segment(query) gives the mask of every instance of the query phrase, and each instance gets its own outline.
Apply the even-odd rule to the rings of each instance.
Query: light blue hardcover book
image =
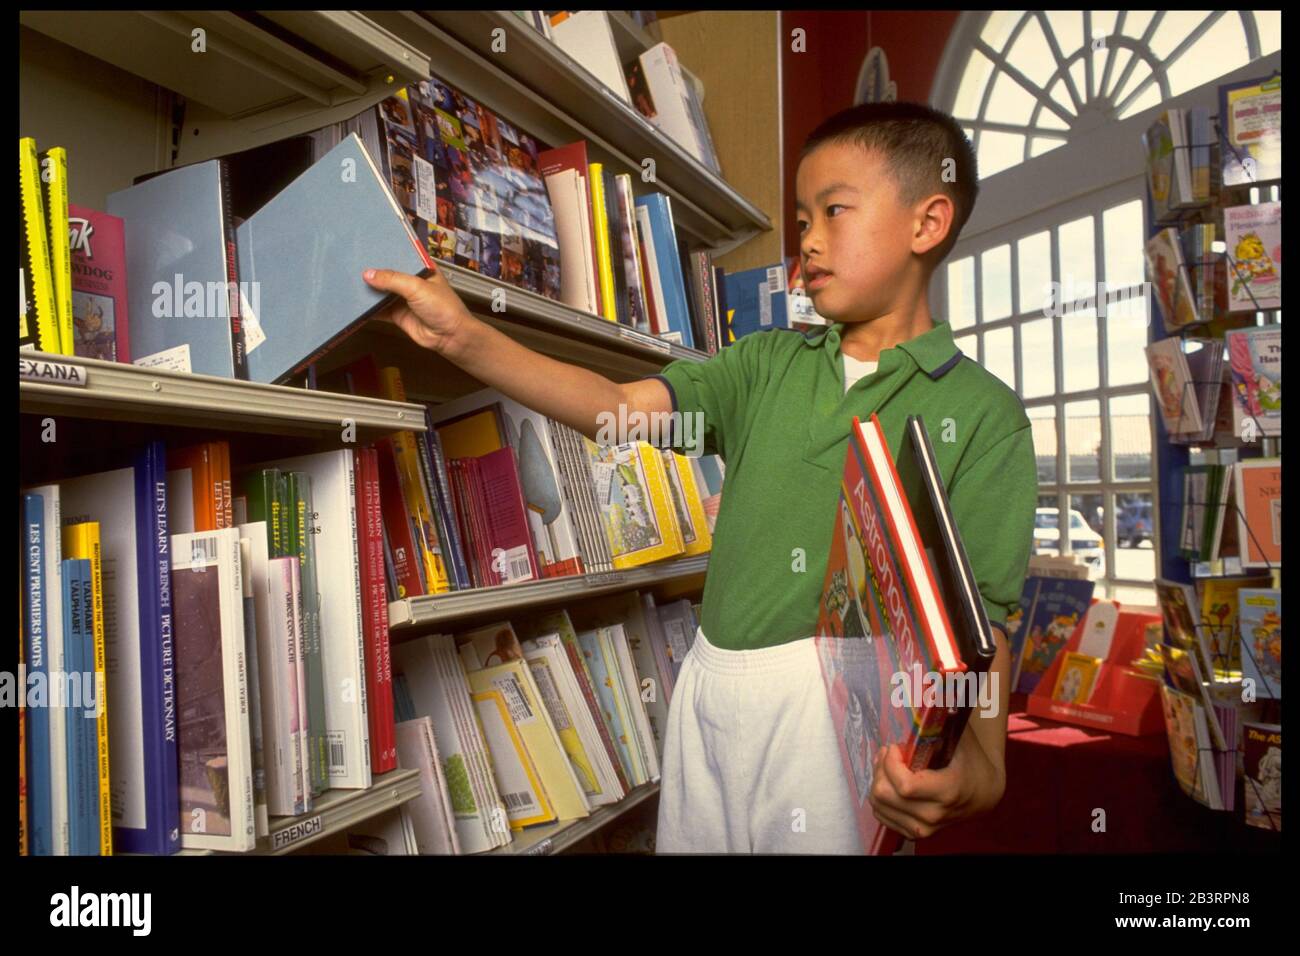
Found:
[[[188,361],[192,373],[241,378],[243,339],[232,330],[230,283],[238,280],[228,242],[233,233],[222,161],[213,160],[172,170],[107,196],[108,212],[124,220],[131,346],[134,364],[158,364],[171,369]]]
[[[43,495],[25,494],[24,499],[24,553],[26,632],[25,663],[29,687],[45,687],[43,698],[29,701],[44,705],[26,707],[27,732],[26,745],[29,854],[35,856],[52,855],[52,822],[49,723],[48,665],[45,631],[46,609],[44,562],[45,508]]]
[[[248,284],[248,311],[244,314],[250,380],[275,383],[296,375],[361,325],[362,321],[392,297],[372,289],[361,276],[366,268],[384,268],[417,275],[427,274],[431,265],[404,212],[394,198],[382,174],[355,133],[332,149],[236,229],[240,281]]]
[[[630,783],[636,780],[632,755],[628,743],[629,735],[635,729],[625,727],[615,700],[612,681],[619,679],[617,674],[611,675],[601,650],[596,630],[578,631],[577,638],[592,677],[593,688],[596,692],[601,711],[601,715],[613,740],[621,764]]]
[[[681,335],[680,344],[688,348],[695,348],[688,309],[686,287],[673,222],[669,197],[658,192],[637,197],[634,204],[648,211],[656,261],[660,274],[660,280],[664,295],[668,329]]]

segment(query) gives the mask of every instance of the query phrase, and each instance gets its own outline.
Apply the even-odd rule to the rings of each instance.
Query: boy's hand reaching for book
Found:
[[[441,354],[446,353],[463,323],[473,319],[467,308],[441,272],[435,268],[433,274],[426,278],[391,270],[379,269],[366,270],[362,276],[371,287],[381,291],[395,293],[398,297],[393,303],[376,313],[375,318],[395,324],[420,346]]]
[[[928,769],[912,771],[903,760],[899,746],[891,745],[876,761],[870,800],[877,819],[910,840],[924,839],[944,826],[991,810],[1001,798],[1004,787],[1004,777],[988,758],[968,726],[947,767],[938,770]]]

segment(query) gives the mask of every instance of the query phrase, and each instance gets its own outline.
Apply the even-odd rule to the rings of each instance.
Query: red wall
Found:
[[[785,207],[782,211],[785,256],[797,255],[798,233],[793,213],[795,174],[800,150],[808,134],[826,117],[852,104],[855,86],[863,60],[872,45],[884,49],[900,101],[928,102],[930,88],[946,42],[960,11],[809,11],[782,11],[782,77],[784,157],[783,166]],[[805,52],[791,52],[791,31],[800,26],[806,31]]]

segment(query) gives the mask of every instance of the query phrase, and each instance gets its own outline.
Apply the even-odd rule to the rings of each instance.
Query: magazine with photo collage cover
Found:
[[[395,196],[407,211],[416,234],[435,257],[558,301],[560,297],[560,253],[551,205],[537,165],[538,142],[443,81],[431,77],[390,96],[378,105],[385,163]]]

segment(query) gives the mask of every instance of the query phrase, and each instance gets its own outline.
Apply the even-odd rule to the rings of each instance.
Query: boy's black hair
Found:
[[[908,102],[859,104],[832,115],[810,133],[800,154],[801,159],[826,142],[853,143],[879,152],[898,186],[899,202],[908,206],[936,193],[944,193],[953,200],[954,216],[948,235],[937,249],[936,265],[947,257],[974,208],[978,192],[976,157],[970,143],[959,124],[950,115],[923,104]],[[944,177],[945,167],[953,171]]]

